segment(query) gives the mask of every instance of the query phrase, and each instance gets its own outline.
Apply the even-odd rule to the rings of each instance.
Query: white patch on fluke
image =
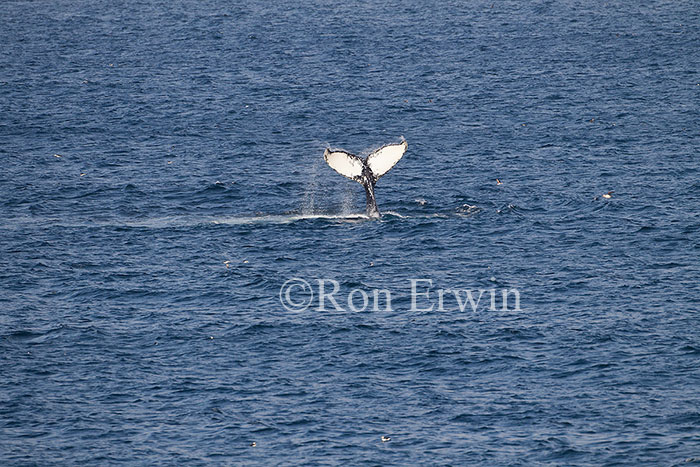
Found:
[[[401,159],[407,148],[407,142],[403,141],[402,143],[387,145],[373,152],[367,157],[366,162],[377,180],[378,179],[385,174]]]
[[[361,159],[356,156],[343,151],[331,151],[327,149],[324,153],[324,157],[329,166],[345,177],[355,180],[362,175],[363,167],[363,163]]]

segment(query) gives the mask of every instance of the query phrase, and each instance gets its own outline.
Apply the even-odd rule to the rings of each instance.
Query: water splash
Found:
[[[341,209],[340,211],[341,215],[347,216],[355,214],[357,209],[354,204],[354,200],[355,194],[352,186],[348,184],[345,188],[342,195],[341,205]]]
[[[301,211],[303,215],[311,215],[316,212],[315,201],[318,184],[318,175],[321,159],[315,158],[312,166],[309,172],[309,177],[305,189]]]
[[[456,209],[456,215],[462,217],[469,217],[476,214],[482,210],[477,205],[472,205],[465,203]]]

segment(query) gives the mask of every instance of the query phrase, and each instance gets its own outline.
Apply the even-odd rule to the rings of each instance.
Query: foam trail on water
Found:
[[[271,224],[283,224],[306,220],[326,220],[342,222],[353,222],[370,219],[364,214],[340,215],[316,214],[302,214],[298,215],[274,215],[250,217],[245,217],[223,218],[211,221],[212,224],[223,224],[230,225],[266,223]]]
[[[305,220],[329,220],[343,222],[352,222],[372,219],[364,213],[358,211],[348,200],[352,200],[352,196],[344,196],[344,205],[343,212],[335,214],[317,212],[313,213],[285,214],[262,214],[254,216],[230,216],[214,217],[172,216],[132,220],[110,219],[112,220],[78,219],[64,220],[57,218],[45,217],[33,217],[13,218],[11,223],[0,223],[0,230],[15,230],[27,228],[39,228],[44,229],[47,225],[74,228],[128,228],[169,229],[196,226],[216,225],[261,224],[282,224]],[[430,213],[406,215],[392,210],[385,211],[386,216],[404,219],[446,218],[467,217],[483,211],[475,206],[466,205],[458,209],[456,213]],[[511,204],[509,208],[516,208]],[[498,213],[504,212],[498,209]]]

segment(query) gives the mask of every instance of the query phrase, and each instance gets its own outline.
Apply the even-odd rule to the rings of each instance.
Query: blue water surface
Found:
[[[327,465],[674,465],[700,461],[700,12],[696,1],[440,1],[340,2],[61,0],[0,2],[0,464]],[[403,137],[409,144],[404,158],[376,186],[382,220],[365,219],[363,187],[336,174],[322,160],[328,145],[362,155]],[[280,301],[280,286],[293,277],[305,279],[317,294],[306,311],[288,311]],[[391,306],[352,311],[345,298],[355,289],[358,307],[379,288],[391,292]],[[447,294],[439,308],[437,290],[487,291],[476,311]],[[318,308],[318,278],[337,282],[339,307]],[[489,291],[517,290],[506,306],[490,306]],[[411,304],[411,279],[429,293]]]

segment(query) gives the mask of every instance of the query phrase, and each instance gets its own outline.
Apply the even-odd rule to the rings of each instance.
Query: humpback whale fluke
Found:
[[[374,193],[374,187],[378,179],[388,172],[402,157],[407,148],[407,143],[404,139],[401,143],[385,145],[369,154],[365,159],[341,150],[332,151],[327,148],[324,153],[324,158],[330,167],[342,175],[363,185],[366,193],[366,212],[369,217],[380,217]]]

